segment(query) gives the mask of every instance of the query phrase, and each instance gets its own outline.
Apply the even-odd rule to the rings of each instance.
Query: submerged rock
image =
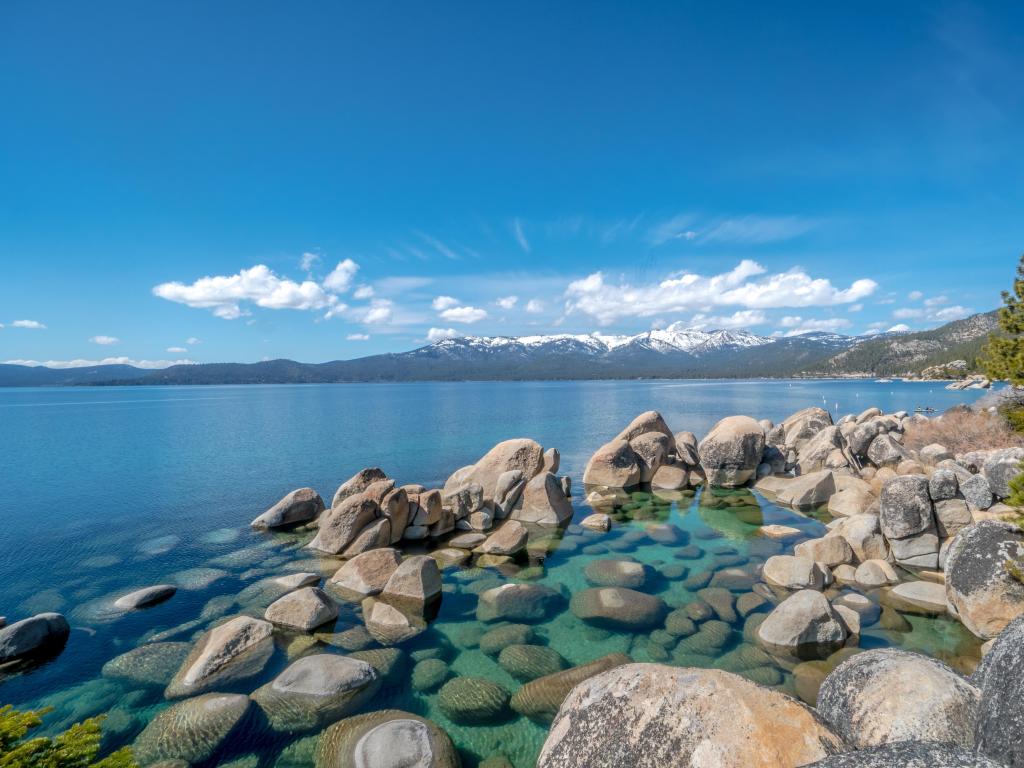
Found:
[[[343,719],[326,729],[320,738],[316,748],[315,768],[459,768],[460,762],[455,748],[447,734],[433,722],[417,715],[399,710],[382,710]]]
[[[515,644],[504,647],[498,657],[498,664],[513,677],[520,681],[529,681],[561,671],[565,666],[565,661],[558,652],[553,649],[544,646],[525,644]]]
[[[668,610],[664,601],[657,597],[621,587],[594,587],[576,592],[571,599],[570,607],[573,614],[579,618],[599,626],[627,629],[642,629],[660,624]]]
[[[174,704],[156,715],[137,738],[132,748],[135,759],[144,766],[167,760],[182,760],[187,763],[198,764],[209,760],[246,714],[250,705],[249,697],[238,694],[209,693]]]
[[[648,575],[648,566],[635,561],[622,559],[599,559],[588,562],[584,569],[584,576],[589,583],[598,586],[609,586],[635,588],[643,587]]]
[[[479,640],[479,647],[482,652],[489,655],[497,654],[506,647],[512,645],[521,645],[530,644],[535,636],[534,630],[529,626],[524,624],[506,624],[484,633]]]
[[[197,642],[167,688],[165,694],[167,698],[179,698],[209,691],[219,685],[232,683],[259,673],[271,656],[273,649],[272,635],[273,625],[269,622],[244,616],[239,616],[205,633]]]
[[[483,677],[455,677],[444,684],[439,691],[437,701],[438,706],[445,715],[454,722],[465,724],[483,724],[503,719],[508,713],[509,692],[500,685]]]
[[[370,699],[380,687],[381,681],[377,671],[369,663],[348,657],[334,654],[318,654],[301,658],[290,665],[272,681],[261,687],[252,694],[252,698],[264,712],[273,729],[280,731],[295,732],[317,729],[352,712]]]
[[[169,683],[175,672],[182,665],[192,646],[186,642],[156,642],[142,645],[110,660],[102,667],[102,675],[109,678],[125,680],[135,684],[164,687]]]
[[[556,715],[562,703],[576,685],[596,675],[632,661],[630,657],[621,653],[606,656],[582,665],[541,677],[525,684],[511,698],[511,707],[518,713],[533,720],[543,723],[549,723]]]
[[[718,670],[670,667],[654,664],[628,664],[591,678],[573,689],[560,708],[538,759],[537,768],[589,768],[593,766],[629,766],[633,768],[661,768],[665,766],[715,766],[721,768],[800,766],[843,750],[842,740],[826,728],[807,707],[778,692],[763,688],[738,676]]]
[[[412,690],[423,693],[433,691],[444,683],[449,674],[449,667],[447,663],[439,659],[429,658],[417,662],[413,670],[410,682]]]
[[[252,521],[251,527],[257,529],[274,529],[299,524],[313,520],[325,510],[325,505],[321,497],[314,489],[306,487],[293,490],[265,512]]]
[[[114,606],[119,609],[127,611],[140,610],[168,600],[176,593],[177,589],[174,585],[166,584],[161,584],[138,589],[115,600]]]
[[[562,595],[549,587],[537,584],[509,583],[487,590],[479,594],[476,615],[478,621],[488,622],[502,620],[524,622],[537,622],[542,621],[557,608],[565,603]]]
[[[818,695],[817,705],[819,713],[847,743],[858,749],[894,742],[917,740],[953,743],[967,747],[974,746],[974,726],[979,700],[979,691],[965,679],[941,662],[919,654],[895,649],[877,649],[856,654],[842,663],[825,678]]]
[[[421,617],[408,614],[390,604],[369,596],[362,602],[362,609],[366,628],[371,636],[380,643],[384,645],[395,645],[408,640],[420,634],[426,630],[427,624]]]

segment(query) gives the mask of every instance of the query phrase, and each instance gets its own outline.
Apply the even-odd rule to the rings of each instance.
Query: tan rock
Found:
[[[402,560],[397,550],[390,548],[382,548],[363,553],[346,562],[329,580],[343,592],[362,598],[366,596],[379,594]]]

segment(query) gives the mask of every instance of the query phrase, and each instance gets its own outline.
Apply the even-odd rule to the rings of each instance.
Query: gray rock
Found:
[[[785,485],[778,494],[777,501],[799,509],[807,509],[816,508],[829,502],[830,497],[837,491],[832,470],[825,469],[800,476]]]
[[[539,584],[519,583],[509,583],[484,591],[479,595],[476,616],[478,621],[488,622],[501,620],[523,622],[538,622],[547,618],[550,613],[564,605],[564,599],[561,594],[550,588]]]
[[[830,530],[828,536],[840,536],[847,542],[852,550],[856,563],[874,559],[887,559],[889,555],[889,547],[881,532],[879,516],[870,514],[857,514],[845,518],[839,521],[835,527]]]
[[[305,587],[282,596],[266,609],[264,619],[277,625],[300,631],[310,631],[322,625],[335,620],[338,616],[338,607],[324,591],[316,587]]]
[[[676,457],[690,468],[699,465],[698,441],[692,432],[685,431],[674,434],[674,438],[676,447]]]
[[[392,605],[372,597],[368,597],[362,603],[363,618],[367,631],[375,640],[383,645],[396,645],[411,639],[425,631],[427,627],[425,620],[420,616],[407,614]]]
[[[941,584],[925,581],[911,581],[897,585],[886,595],[886,603],[901,611],[922,614],[946,614],[947,607],[945,593],[945,587]]]
[[[182,760],[189,764],[202,764],[212,757],[245,715],[250,705],[249,697],[238,694],[209,693],[174,704],[154,717],[134,742],[132,749],[134,758],[143,766],[169,760]]]
[[[1016,576],[1024,566],[1024,531],[1008,523],[993,521],[983,521],[962,529],[948,549],[945,574],[946,600],[961,620],[974,634],[986,639],[997,636],[1009,622],[1024,611],[1024,585]]]
[[[1024,741],[1019,737],[1024,726],[1024,700],[1021,696],[1019,683],[1024,677],[1024,618],[1019,617],[1010,622],[996,638],[975,675],[975,682],[982,689],[975,730],[976,747],[981,752],[1007,765],[1016,766],[1024,764]]]
[[[809,589],[820,590],[824,587],[824,574],[816,562],[807,558],[787,555],[777,555],[771,557],[764,563],[762,575],[765,581],[772,585],[791,590]]]
[[[913,741],[906,741],[840,754],[811,764],[806,768],[1005,768],[1002,763],[997,763],[968,749],[952,745]]]
[[[1021,463],[1024,458],[1024,448],[1007,448],[992,452],[983,465],[982,472],[988,481],[992,493],[1001,500],[1007,497],[1011,494],[1009,483],[1022,473]]]
[[[374,667],[363,661],[335,654],[317,654],[301,658],[290,665],[273,680],[255,691],[251,697],[264,712],[272,728],[284,732],[301,732],[317,729],[351,713],[370,700],[380,687],[380,677]]]
[[[315,756],[315,768],[459,768],[459,757],[448,735],[433,722],[414,714],[398,710],[382,710],[343,719],[326,729],[318,741]]]
[[[314,489],[306,487],[294,490],[285,496],[269,509],[252,521],[251,526],[256,529],[274,529],[298,524],[314,520],[325,508],[324,501]]]
[[[208,631],[199,639],[165,691],[166,698],[178,698],[203,693],[221,685],[227,685],[258,674],[269,659],[273,650],[272,632],[274,626],[269,622],[245,616],[239,616]]]
[[[933,518],[928,479],[917,474],[892,478],[883,486],[880,498],[880,525],[883,533],[889,540],[908,537],[930,530],[933,525]]]
[[[411,556],[403,561],[389,578],[381,594],[382,599],[403,609],[421,612],[440,596],[442,583],[441,576],[436,560],[428,556]]]
[[[846,626],[822,593],[814,590],[800,590],[778,604],[757,629],[758,640],[769,649],[800,658],[822,658],[843,645],[847,636]]]
[[[993,494],[988,480],[984,475],[976,474],[967,479],[961,479],[959,482],[959,488],[966,501],[975,509],[986,510],[993,505]]]
[[[803,557],[830,567],[852,562],[855,558],[853,549],[843,536],[830,535],[816,539],[811,539],[801,542],[794,547],[794,553],[799,557]]]
[[[387,547],[392,543],[391,521],[385,517],[381,517],[370,522],[343,551],[342,555],[347,558],[351,558],[372,550]]]
[[[102,667],[102,675],[108,678],[124,680],[137,685],[164,687],[168,684],[189,653],[191,646],[188,642],[156,642],[145,644],[113,658]]]
[[[70,628],[64,616],[58,613],[43,613],[14,623],[0,630],[0,663],[6,662],[39,654],[49,653],[62,649],[70,633]]]
[[[721,670],[671,667],[655,664],[627,664],[590,678],[573,688],[559,710],[537,762],[538,768],[592,768],[596,766],[629,766],[633,768],[661,768],[665,766],[800,766],[843,750],[842,740],[828,730],[810,709],[782,694]]]
[[[974,746],[974,725],[980,696],[977,688],[943,663],[919,654],[892,648],[871,650],[856,654],[842,663],[826,677],[819,691],[817,702],[818,712],[838,735],[854,748],[859,749],[895,742],[918,740],[951,743],[966,747]]]
[[[359,494],[344,497],[330,509],[321,514],[317,534],[308,546],[313,549],[333,554],[339,554],[345,551],[363,530],[377,519],[380,513],[378,503]]]
[[[508,715],[509,692],[496,682],[483,678],[466,676],[453,678],[444,684],[438,693],[437,700],[438,706],[445,715],[454,722],[464,724],[485,724],[503,719]]]
[[[659,469],[665,462],[669,454],[672,441],[671,437],[659,432],[648,432],[631,439],[628,443],[640,460],[640,483],[650,483]]]
[[[880,434],[871,441],[866,453],[868,459],[877,467],[893,467],[912,456],[889,434]]]
[[[955,536],[962,529],[973,523],[973,517],[966,501],[960,498],[952,498],[935,501],[934,510],[938,535],[943,538]]]
[[[957,474],[953,471],[949,469],[936,469],[929,479],[929,495],[934,502],[956,498],[959,488],[959,480]]]
[[[397,550],[390,548],[382,548],[360,554],[348,561],[331,577],[330,582],[340,590],[343,595],[361,598],[366,596],[379,594],[400,564],[401,558]]]
[[[625,588],[617,587],[598,587],[578,591],[572,596],[570,607],[573,614],[579,618],[596,625],[624,629],[641,629],[659,625],[668,611],[666,604],[660,598]]]
[[[339,506],[341,502],[364,491],[371,485],[377,482],[389,480],[387,476],[380,468],[373,467],[361,470],[339,486],[332,500],[332,508]]]
[[[527,481],[522,470],[514,469],[505,472],[498,476],[496,483],[494,506],[495,516],[500,519],[507,517],[514,508],[519,499]]]
[[[446,497],[459,488],[474,484],[478,484],[482,490],[482,503],[493,508],[496,498],[499,478],[505,473],[512,470],[520,470],[527,482],[543,470],[543,448],[533,440],[522,438],[502,441],[496,445],[475,463],[469,471],[457,477],[453,476],[447,481],[441,495]]]
[[[734,487],[743,485],[753,478],[761,459],[765,444],[765,435],[756,421],[746,416],[732,416],[718,422],[698,446],[701,465],[706,473],[708,485]]]
[[[620,653],[606,656],[585,664],[539,678],[525,684],[512,696],[511,706],[514,711],[535,721],[547,724],[554,719],[562,703],[575,686],[596,675],[632,661],[629,656]]]
[[[599,559],[588,562],[584,569],[584,576],[589,583],[596,586],[607,586],[624,587],[636,589],[642,587],[648,576],[648,567],[641,563],[635,561],[615,558],[609,559]]]
[[[480,543],[476,550],[480,554],[501,555],[514,556],[525,549],[529,536],[526,528],[516,520],[508,520],[497,530]]]
[[[538,474],[527,483],[523,491],[520,503],[512,512],[510,517],[521,521],[549,525],[560,525],[572,519],[573,510],[557,476],[549,472]]]
[[[563,670],[566,665],[565,661],[558,652],[551,648],[543,646],[530,644],[511,644],[502,649],[498,656],[498,664],[514,678],[522,682],[534,680]]]
[[[793,414],[786,419],[776,428],[782,435],[782,443],[788,448],[799,451],[806,443],[822,430],[832,425],[833,421],[829,412],[819,407],[809,407]]]

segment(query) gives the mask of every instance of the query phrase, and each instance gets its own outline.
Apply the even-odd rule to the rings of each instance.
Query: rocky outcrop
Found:
[[[386,766],[398,768],[460,768],[459,757],[448,735],[434,723],[418,715],[398,710],[382,710],[343,719],[326,729],[318,740],[315,756],[315,768],[382,768]]]
[[[333,654],[317,654],[301,658],[290,665],[273,680],[255,691],[251,697],[262,710],[274,730],[291,733],[314,730],[349,714],[371,699],[380,686],[381,680],[376,670],[368,663],[349,657]]]
[[[595,766],[629,766],[637,768],[659,768],[670,765],[712,765],[726,768],[804,765],[842,750],[842,741],[818,720],[810,709],[784,695],[720,670],[669,667],[655,664],[627,664],[595,676],[577,685],[563,702],[538,759],[537,768],[591,768]]]
[[[137,762],[144,766],[153,765],[162,761],[180,760],[188,764],[200,764],[210,760],[247,713],[250,705],[249,697],[238,694],[208,693],[172,705],[155,716],[137,738],[132,747],[133,755]]]
[[[342,595],[356,599],[378,594],[383,590],[388,580],[401,563],[401,557],[397,550],[390,548],[382,548],[361,554],[348,561],[331,577],[330,582]]]
[[[753,478],[761,459],[765,444],[765,435],[759,424],[748,416],[733,416],[719,421],[700,443],[698,449],[701,463],[709,484],[715,486],[735,487],[743,485]]]
[[[243,616],[239,616],[206,632],[197,642],[167,688],[165,694],[167,698],[178,698],[202,693],[258,674],[269,659],[273,650],[272,632],[274,627],[270,622]]]
[[[331,554],[339,554],[345,551],[366,527],[377,520],[381,510],[376,502],[363,496],[361,492],[344,497],[329,510],[323,513],[320,518],[317,534],[308,547]]]
[[[937,568],[940,544],[930,497],[928,478],[918,475],[893,477],[884,484],[880,498],[880,527],[888,542],[897,563],[913,566],[931,568]]]
[[[474,484],[479,485],[482,495],[482,503],[487,506],[493,508],[499,487],[499,478],[507,472],[518,470],[527,482],[543,470],[544,462],[544,450],[535,440],[520,438],[501,442],[496,445],[475,463],[449,477],[442,492],[442,497],[448,497],[460,490]]]
[[[325,505],[321,497],[314,489],[306,487],[294,490],[285,496],[265,512],[252,521],[251,527],[257,529],[273,529],[286,527],[308,522],[317,518],[325,510]]]
[[[0,664],[37,655],[51,654],[62,650],[70,632],[70,628],[64,616],[58,613],[42,613],[7,626],[0,629]]]
[[[339,486],[332,500],[332,509],[338,506],[345,500],[350,497],[361,494],[372,484],[390,479],[380,468],[374,467],[361,470]]]
[[[641,472],[641,461],[627,440],[616,439],[599,448],[591,458],[586,466],[583,479],[585,485],[591,485],[624,488],[635,486],[640,482]]]
[[[856,654],[842,663],[824,679],[818,695],[817,706],[819,713],[837,734],[853,747],[860,749],[889,743],[916,740],[952,743],[967,747],[974,746],[974,725],[980,696],[977,688],[940,661],[915,653],[896,649],[877,649]]]
[[[548,525],[561,525],[571,520],[573,513],[572,507],[558,478],[549,472],[536,475],[525,485],[519,505],[514,509],[509,517],[520,521]]]
[[[950,546],[947,557],[945,585],[947,602],[967,628],[980,637],[987,639],[997,636],[1009,622],[1024,612],[1024,585],[1019,578],[1024,566],[1024,531],[1008,523],[993,521],[981,521],[962,530]]]

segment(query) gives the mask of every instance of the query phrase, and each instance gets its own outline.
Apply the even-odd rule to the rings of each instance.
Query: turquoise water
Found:
[[[0,545],[1,613],[13,621],[43,610],[59,610],[68,615],[74,630],[63,654],[46,664],[0,681],[0,701],[24,706],[53,705],[52,728],[107,711],[108,745],[127,744],[164,704],[161,685],[130,683],[102,676],[102,665],[146,640],[188,641],[218,619],[244,611],[259,616],[269,599],[252,586],[261,578],[299,569],[333,573],[338,560],[311,558],[302,548],[309,534],[252,534],[247,522],[291,488],[311,484],[328,499],[339,482],[364,466],[379,465],[400,482],[439,486],[452,470],[472,462],[499,440],[526,435],[562,452],[562,469],[578,487],[589,454],[642,410],[658,408],[672,427],[701,434],[719,418],[739,412],[777,420],[807,405],[839,406],[838,414],[877,405],[888,411],[926,405],[942,409],[978,397],[928,384],[855,382],[640,382],[483,383],[180,388],[0,389],[0,517],[5,523]],[[691,604],[712,574],[731,568],[735,596],[751,591],[735,570],[749,574],[782,546],[756,534],[760,524],[783,523],[820,536],[823,523],[746,494],[638,497],[616,511],[617,525],[609,534],[533,532],[529,553],[509,568],[447,570],[440,612],[428,631],[403,647],[402,663],[370,708],[400,707],[431,717],[449,732],[468,764],[503,753],[517,766],[531,766],[545,727],[509,713],[491,725],[452,724],[438,708],[436,692],[412,693],[407,684],[416,657],[441,656],[452,674],[487,677],[513,693],[521,684],[476,645],[485,628],[474,618],[477,592],[509,580],[526,580],[555,588],[566,598],[560,610],[535,626],[535,643],[549,646],[571,665],[620,651],[642,660],[721,666],[806,697],[806,679],[793,661],[767,659],[744,640],[742,616],[722,627],[711,645],[667,637],[660,627],[636,633],[592,627],[573,616],[567,599],[586,586],[585,564],[601,557],[629,557],[650,565],[650,577],[641,590],[659,596],[673,609]],[[895,645],[920,649],[968,669],[977,658],[977,645],[954,621],[886,612],[862,634],[860,647]],[[312,739],[273,739],[254,720],[236,734],[220,761],[247,755],[263,765],[308,765]],[[114,622],[105,610],[110,598],[138,585],[171,580],[183,587],[170,602]],[[264,674],[237,689],[249,693],[313,644],[305,637],[282,635]],[[651,522],[669,523],[680,530],[673,543],[658,543],[644,532]],[[315,653],[353,650],[349,636],[322,636]],[[355,606],[344,606],[335,633],[359,624]],[[578,521],[591,510],[574,497]]]

